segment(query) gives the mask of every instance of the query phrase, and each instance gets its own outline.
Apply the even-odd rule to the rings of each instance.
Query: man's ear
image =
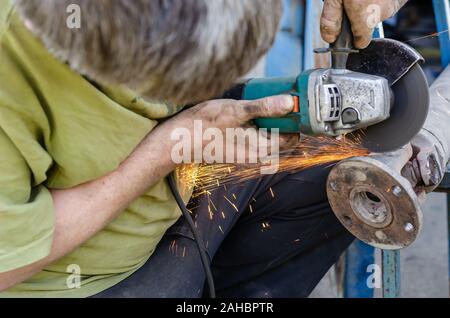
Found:
[[[73,69],[101,83],[108,84],[124,84],[150,98],[180,104],[196,102],[219,96],[239,78],[247,73],[267,51],[273,43],[281,16],[282,8],[282,0],[160,0],[15,0],[19,13],[32,24],[34,32],[57,57],[69,63]],[[73,28],[73,19],[72,12],[68,6],[80,8],[80,28]]]

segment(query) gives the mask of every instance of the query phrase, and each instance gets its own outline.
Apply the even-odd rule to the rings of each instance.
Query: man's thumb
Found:
[[[282,117],[292,112],[294,107],[294,97],[289,95],[282,95],[278,96],[273,96],[257,100],[251,101],[247,101],[244,105],[244,110],[249,120],[259,118]]]

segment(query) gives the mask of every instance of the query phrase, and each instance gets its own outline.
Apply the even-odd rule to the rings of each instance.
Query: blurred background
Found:
[[[437,33],[437,28],[433,5],[432,1],[410,0],[408,4],[400,11],[398,15],[388,21],[384,25],[385,37],[398,40],[408,44],[413,47],[423,55],[426,61],[424,69],[431,83],[442,71],[441,56],[440,52],[439,37],[432,35]]]

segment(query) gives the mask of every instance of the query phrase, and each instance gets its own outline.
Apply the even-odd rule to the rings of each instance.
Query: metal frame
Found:
[[[374,289],[369,287],[367,283],[367,280],[372,273],[367,273],[370,266],[376,263],[375,256],[375,249],[361,241],[354,242],[347,251],[345,257],[345,267],[343,293],[344,298],[374,298]]]
[[[400,280],[401,276],[400,265],[400,251],[390,251],[382,250],[382,275],[383,291],[382,296],[385,298],[396,298],[400,297],[401,291],[401,284]]]

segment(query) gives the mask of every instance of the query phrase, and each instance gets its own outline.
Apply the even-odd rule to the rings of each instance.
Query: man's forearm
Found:
[[[171,145],[167,136],[166,124],[155,129],[115,171],[99,179],[70,189],[52,191],[55,215],[55,225],[52,249],[50,255],[41,261],[13,271],[0,274],[0,291],[5,290],[31,277],[52,263],[66,255],[91,238],[104,228],[135,200],[143,194],[153,185],[176,168],[170,157]]]

